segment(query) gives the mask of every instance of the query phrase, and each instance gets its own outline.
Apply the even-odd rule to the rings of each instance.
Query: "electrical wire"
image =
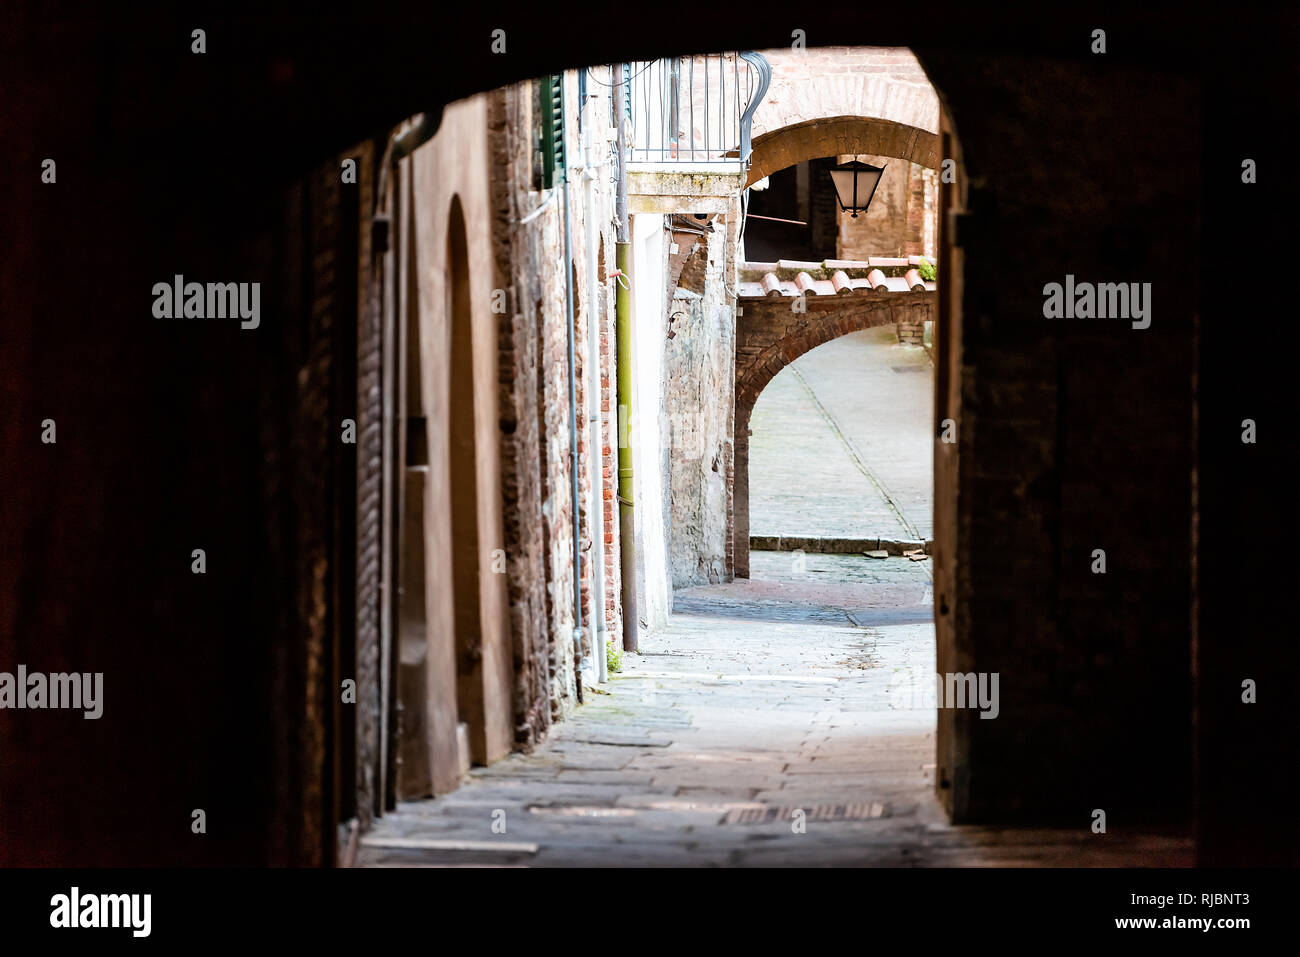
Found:
[[[624,79],[622,83],[629,84],[652,66],[658,60],[645,61],[645,65],[641,69]],[[616,84],[604,82],[598,79],[591,73],[592,67],[588,66],[583,68],[587,72],[589,81],[606,88],[613,89]]]
[[[557,195],[553,189],[550,195],[544,202],[531,212],[524,217],[514,221],[516,225],[523,225],[528,223],[535,219],[544,211],[555,202]]]

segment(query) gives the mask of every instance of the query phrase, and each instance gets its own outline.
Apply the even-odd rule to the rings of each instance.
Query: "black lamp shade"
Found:
[[[877,167],[854,160],[834,167],[829,171],[842,210],[850,212],[855,219],[859,212],[866,212],[885,167]]]

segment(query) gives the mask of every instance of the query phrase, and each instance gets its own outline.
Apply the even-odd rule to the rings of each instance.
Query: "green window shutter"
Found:
[[[624,102],[624,111],[626,119],[630,121],[632,117],[632,65],[629,63],[622,63],[622,80],[625,89]]]
[[[550,189],[558,182],[557,172],[562,176],[565,167],[564,140],[563,74],[555,74],[542,79],[543,101],[542,134],[543,174],[543,188]]]

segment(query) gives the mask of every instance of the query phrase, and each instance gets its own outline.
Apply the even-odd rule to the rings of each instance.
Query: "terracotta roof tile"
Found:
[[[822,262],[811,262],[784,260],[779,260],[777,264],[779,269],[801,271],[813,271],[820,270],[824,267]]]
[[[747,262],[740,265],[737,292],[740,297],[758,297],[837,296],[876,292],[935,292],[937,283],[924,281],[918,268],[922,256],[905,257],[872,257],[866,260],[826,260],[820,263],[789,260],[773,262]],[[904,276],[886,276],[882,269],[909,267]]]

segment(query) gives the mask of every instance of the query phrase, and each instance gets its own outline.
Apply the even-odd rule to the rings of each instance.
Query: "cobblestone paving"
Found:
[[[794,566],[788,553],[754,553],[753,580],[679,591],[668,628],[642,639],[642,655],[624,655],[624,670],[551,734],[538,751],[473,770],[459,790],[438,799],[403,804],[363,838],[357,863],[370,866],[654,866],[1190,864],[1189,842],[1170,837],[1090,833],[1085,822],[1071,832],[950,827],[933,796],[934,711],[896,707],[899,674],[934,669],[934,633],[928,610],[929,563],[809,554],[806,566]]]
[[[750,446],[751,534],[837,537],[932,538],[932,440],[933,372],[923,349],[898,345],[892,327],[879,327],[832,340],[795,360],[766,386],[752,414]]]
[[[802,621],[841,625],[865,626],[886,623],[931,625],[933,596],[930,560],[916,563],[901,558],[869,559],[855,555],[755,551],[751,553],[751,578],[718,585],[701,586],[677,591],[674,596],[674,613],[762,621]],[[933,666],[933,634],[923,643],[929,654],[928,665]]]

